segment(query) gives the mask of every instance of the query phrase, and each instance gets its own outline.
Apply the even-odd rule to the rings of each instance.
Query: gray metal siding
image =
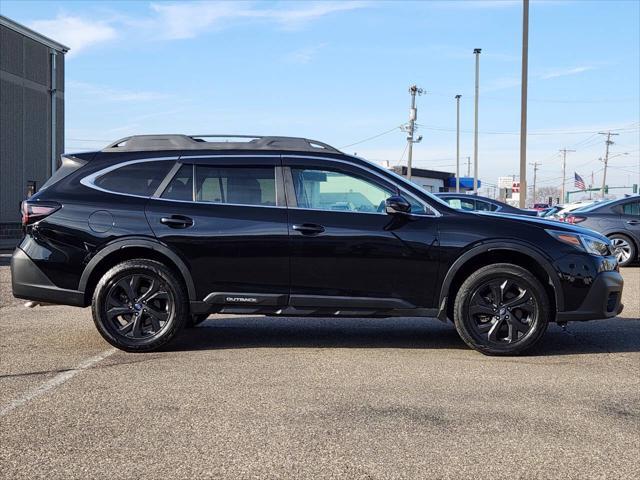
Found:
[[[50,175],[51,142],[50,131],[51,108],[50,89],[50,48],[0,24],[0,38],[2,46],[0,50],[0,224],[15,223],[20,221],[18,206],[25,194],[27,181],[36,180],[38,189]],[[64,55],[58,53],[57,58],[58,74],[56,151],[56,158],[64,151]]]

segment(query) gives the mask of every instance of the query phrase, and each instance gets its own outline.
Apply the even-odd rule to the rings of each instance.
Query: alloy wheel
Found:
[[[533,294],[527,286],[515,279],[506,279],[502,278],[485,282],[475,289],[471,297],[468,308],[468,314],[471,320],[470,324],[474,334],[484,342],[488,341],[493,344],[513,344],[521,341],[532,331],[537,319],[539,307]]]
[[[611,241],[618,263],[622,263],[626,262],[630,259],[632,250],[631,246],[628,241],[622,238],[618,237],[613,237]]]
[[[106,299],[105,311],[108,324],[116,334],[135,340],[145,340],[158,335],[166,328],[175,310],[175,304],[173,296],[165,284],[158,278],[143,274],[131,274],[121,278],[110,287]]]

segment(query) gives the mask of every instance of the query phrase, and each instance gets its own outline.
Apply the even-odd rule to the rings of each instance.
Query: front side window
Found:
[[[372,213],[384,212],[385,200],[396,193],[362,178],[342,172],[333,170],[296,168],[291,169],[298,207],[321,210]],[[425,213],[425,207],[408,195],[402,194],[412,204],[412,213]]]
[[[195,189],[195,201],[205,203],[268,206],[276,206],[275,171],[274,167],[221,167],[205,165],[195,165],[196,182]],[[162,198],[176,200],[194,200],[193,175],[193,165],[183,165],[169,184],[162,195]]]
[[[147,197],[153,194],[167,174],[175,162],[171,161],[148,161],[129,164],[106,173],[98,177],[94,182],[95,186],[108,191],[127,194]]]

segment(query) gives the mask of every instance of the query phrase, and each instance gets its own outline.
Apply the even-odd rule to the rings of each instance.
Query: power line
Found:
[[[403,127],[403,124],[400,125],[393,128],[375,135],[353,143],[339,147],[340,149],[344,149],[353,146],[372,140],[380,137],[383,136]]]

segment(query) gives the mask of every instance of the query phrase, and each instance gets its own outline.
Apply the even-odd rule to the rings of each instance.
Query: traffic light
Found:
[[[608,185],[605,185],[604,192],[606,194],[610,193],[609,192],[609,188]]]
[[[632,188],[632,192],[635,194],[638,193],[638,184],[633,184]]]

